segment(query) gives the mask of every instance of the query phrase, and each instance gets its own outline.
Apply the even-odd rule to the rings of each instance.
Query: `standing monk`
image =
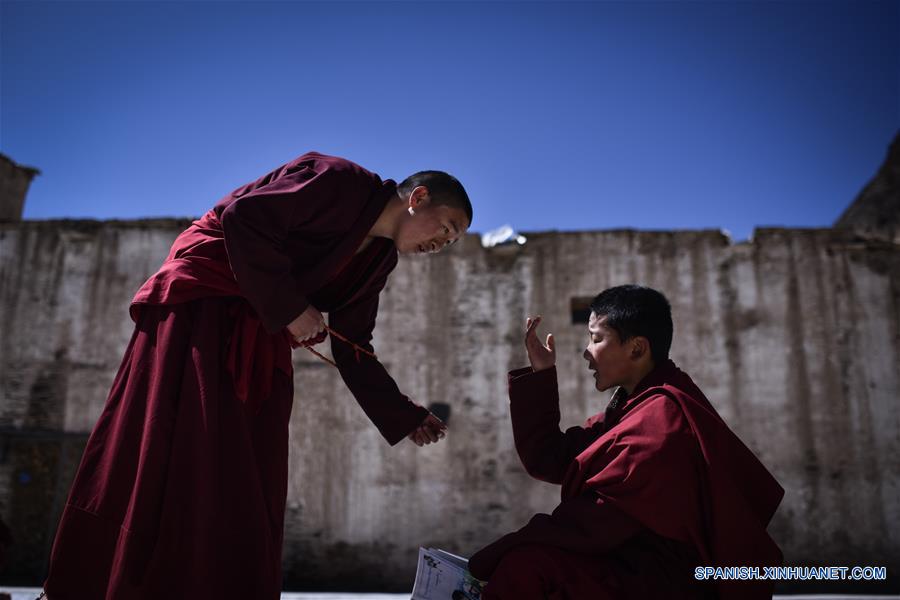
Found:
[[[779,566],[782,561],[781,551],[765,530],[785,491],[729,428],[693,381],[668,358],[673,332],[669,303],[659,291],[639,286],[620,286],[603,291],[592,301],[585,357],[599,391],[618,387],[605,411],[590,418],[584,425],[561,432],[553,337],[542,344],[535,333],[540,317],[526,323],[526,349],[532,366],[509,373],[510,408],[516,449],[527,471],[535,478],[562,486],[562,501],[551,514],[538,514],[519,531],[509,534],[473,555],[468,564],[472,575],[488,582],[482,600],[682,600],[695,599],[744,600],[772,598],[772,581],[730,581],[700,582],[695,579],[696,566]]]
[[[322,312],[329,313],[329,326],[351,343],[332,337],[332,353],[341,375],[363,410],[392,446],[407,437],[421,447],[444,436],[444,424],[401,392],[381,363],[370,352],[380,293],[400,254],[435,253],[457,240],[472,222],[472,209],[465,190],[454,177],[439,171],[418,172],[397,185],[343,159],[311,152],[232,192],[178,237],[161,269],[138,290],[130,311],[136,327],[102,413],[88,443],[57,532],[45,589],[49,600],[278,599],[281,588],[281,555],[287,483],[288,427],[293,397],[291,346],[316,344],[326,337]]]

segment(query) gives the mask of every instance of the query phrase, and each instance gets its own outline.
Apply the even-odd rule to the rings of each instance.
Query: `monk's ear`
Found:
[[[409,206],[414,209],[416,209],[427,204],[430,199],[430,194],[428,188],[425,186],[418,186],[412,190],[409,200]]]
[[[644,336],[637,336],[631,339],[631,357],[636,360],[650,354],[650,348],[649,341]]]

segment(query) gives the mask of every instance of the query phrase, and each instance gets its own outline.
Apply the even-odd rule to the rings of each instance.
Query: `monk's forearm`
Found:
[[[358,354],[351,345],[332,337],[332,353],[343,380],[367,416],[391,445],[395,445],[418,427],[429,414],[425,408],[417,405],[399,390],[397,384],[378,359],[362,353]],[[348,339],[369,351],[374,351],[371,341],[378,310],[378,291],[384,286],[381,281],[369,295],[351,306],[332,312],[329,316],[330,326]]]
[[[516,449],[527,472],[537,479],[551,483],[560,484],[572,460],[584,444],[585,432],[580,428],[571,428],[564,433],[559,430],[560,417],[556,370],[552,368],[536,372],[526,368],[510,372],[509,379],[510,412]]]
[[[420,425],[429,414],[426,408],[414,404],[408,397],[401,393],[396,383],[378,360],[362,354],[357,364],[355,357],[336,358],[340,373],[345,383],[367,416],[391,445],[397,444]]]

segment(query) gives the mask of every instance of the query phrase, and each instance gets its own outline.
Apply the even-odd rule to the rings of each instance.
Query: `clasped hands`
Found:
[[[297,344],[304,345],[318,337],[325,331],[325,322],[323,314],[310,304],[307,309],[287,325],[288,331]]]

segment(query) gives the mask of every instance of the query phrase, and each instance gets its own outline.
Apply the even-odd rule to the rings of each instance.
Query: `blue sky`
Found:
[[[678,2],[251,2],[195,0],[188,2],[54,2],[2,0],[0,12],[0,150],[18,162],[42,169],[28,195],[25,218],[125,218],[200,215],[228,191],[311,149],[347,157],[388,178],[400,179],[414,170],[437,168],[457,175],[476,204],[473,230],[484,231],[508,222],[520,230],[723,228],[745,240],[756,226],[829,226],[874,174],[900,124],[900,2]]]

